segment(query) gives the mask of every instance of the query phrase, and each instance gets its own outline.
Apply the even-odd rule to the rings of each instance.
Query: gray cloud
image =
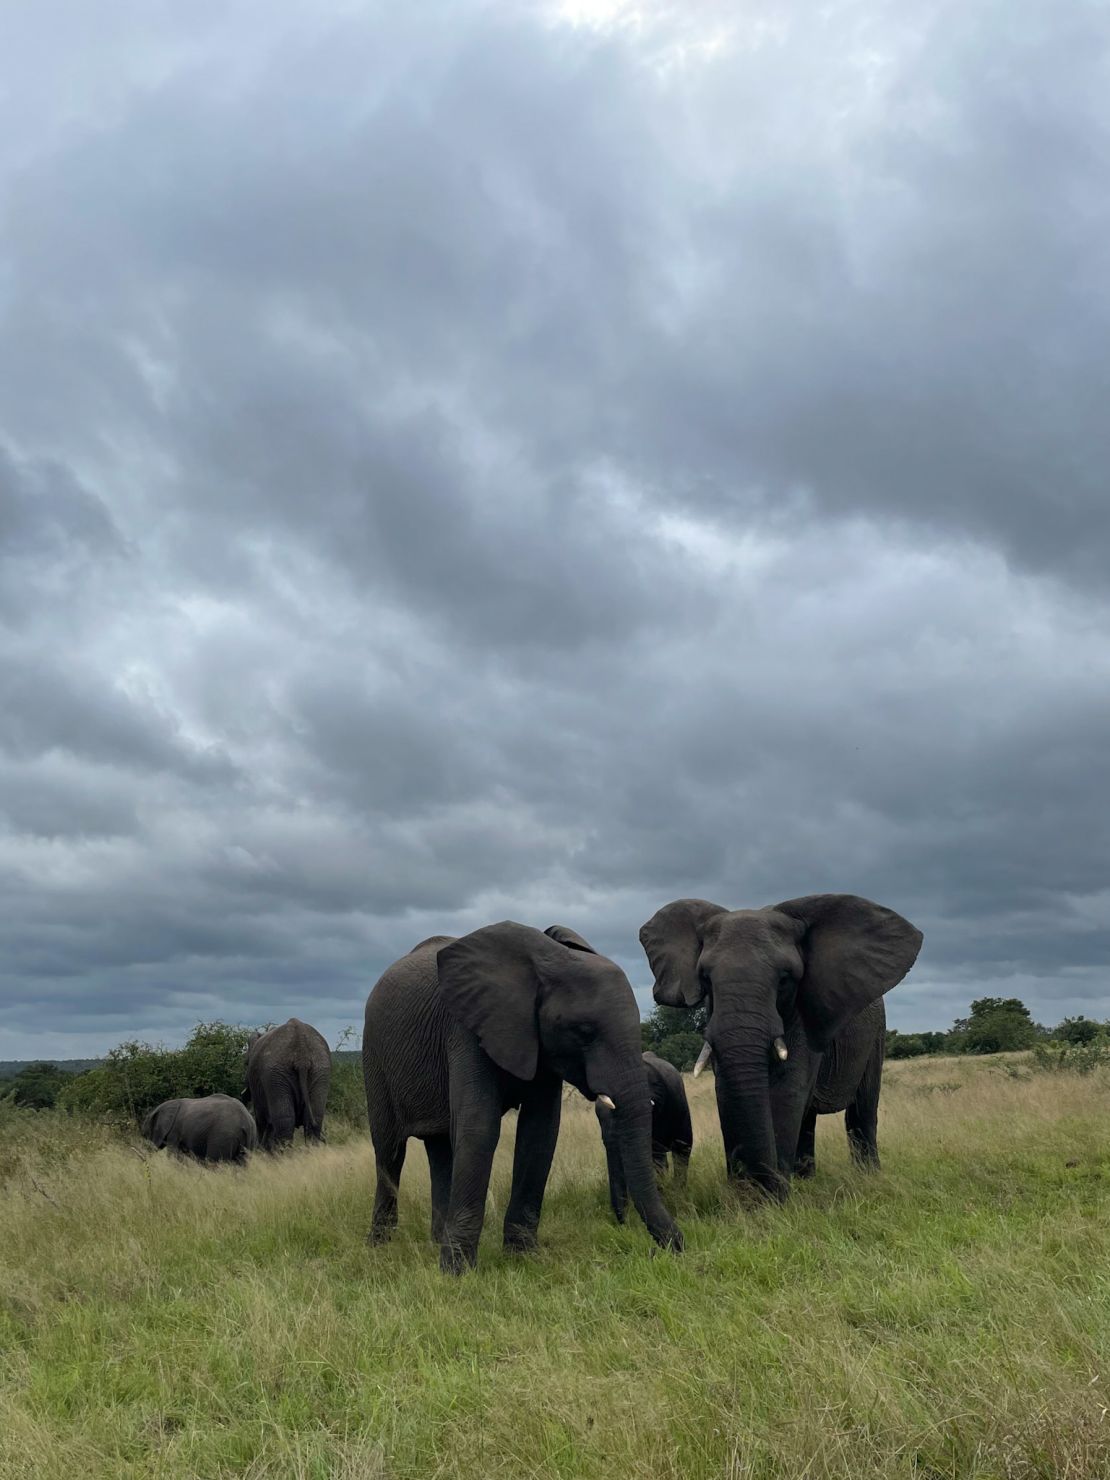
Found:
[[[1110,517],[1104,504],[1108,198],[1101,179],[1108,33],[1101,8],[931,4],[911,22],[866,3],[745,13],[710,4],[641,15],[639,24],[582,24],[507,2],[403,19],[393,7],[267,10],[246,2],[183,22],[114,0],[91,33],[68,0],[21,18],[0,151],[0,304],[6,349],[0,368],[0,1056],[97,1052],[125,1036],[180,1038],[199,1017],[263,1020],[298,1011],[337,1034],[386,963],[421,937],[501,919],[566,920],[620,960],[648,1001],[636,928],[663,901],[689,892],[743,905],[824,889],[861,891],[903,910],[926,930],[926,952],[889,1006],[904,1026],[943,1026],[982,991],[1018,991],[1046,1021],[1081,1009],[1104,1017],[1110,905],[1106,822]]]

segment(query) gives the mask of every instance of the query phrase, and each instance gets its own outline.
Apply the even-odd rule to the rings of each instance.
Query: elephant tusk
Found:
[[[707,1041],[703,1046],[695,1063],[693,1070],[693,1077],[697,1078],[705,1067],[712,1054],[712,1049]]]
[[[774,1039],[773,1046],[780,1061],[785,1061],[788,1057],[788,1049],[784,1040],[781,1036]]]
[[[616,1106],[614,1102],[608,1095],[601,1094],[597,1096],[597,1102],[612,1111],[616,1111]]]

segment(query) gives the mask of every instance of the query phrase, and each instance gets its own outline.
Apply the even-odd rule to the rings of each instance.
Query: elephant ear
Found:
[[[551,925],[542,933],[570,949],[596,955],[596,950],[579,935],[568,927],[560,925]]]
[[[655,979],[653,994],[656,1003],[678,1007],[695,1007],[705,994],[698,972],[698,961],[701,953],[705,926],[715,916],[727,913],[724,907],[699,899],[681,899],[661,908],[640,928],[639,937]]]
[[[541,932],[510,920],[478,929],[442,948],[437,956],[439,986],[446,1005],[455,1018],[478,1037],[485,1052],[502,1069],[520,1079],[529,1081],[536,1076],[540,1043],[537,1018],[538,981],[536,967],[537,950],[558,950]]]
[[[839,894],[811,895],[781,903],[772,908],[800,922],[805,928],[798,945],[806,966],[798,988],[798,1003],[810,1046],[819,1051],[858,1013],[899,983],[914,964],[923,940],[922,932],[896,912],[859,896]]]

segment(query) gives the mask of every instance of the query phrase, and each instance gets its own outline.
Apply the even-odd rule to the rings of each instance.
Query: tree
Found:
[[[60,1090],[72,1076],[50,1062],[40,1061],[25,1066],[8,1082],[1,1097],[18,1106],[34,1109],[50,1108],[54,1105]]]
[[[1051,1036],[1056,1039],[1074,1045],[1081,1045],[1093,1042],[1105,1035],[1106,1029],[1101,1024],[1082,1016],[1073,1018],[1068,1016],[1056,1027]]]
[[[963,1052],[975,1054],[988,1054],[1013,1051],[1031,1047],[1038,1037],[1037,1029],[1028,1010],[1020,1000],[1015,998],[1004,999],[987,997],[973,1001],[969,1018],[956,1023],[956,1028],[963,1040]]]
[[[708,1007],[703,1003],[692,1009],[683,1009],[660,1005],[656,1007],[650,1017],[641,1023],[642,1042],[643,1050],[652,1052],[671,1063],[682,1072],[691,1069],[703,1045],[708,1016]]]

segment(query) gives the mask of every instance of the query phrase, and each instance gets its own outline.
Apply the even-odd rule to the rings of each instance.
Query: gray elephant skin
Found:
[[[240,1100],[224,1094],[213,1094],[205,1097],[172,1099],[164,1102],[148,1113],[142,1122],[141,1135],[158,1149],[168,1148],[175,1153],[208,1162],[228,1162],[243,1163],[258,1143],[255,1121]]]
[[[673,1160],[674,1190],[680,1194],[685,1188],[693,1140],[689,1106],[681,1073],[670,1063],[649,1051],[641,1055],[651,1104],[651,1152],[657,1178],[666,1174],[669,1155]],[[619,1121],[616,1113],[598,1100],[595,1107],[606,1155],[611,1208],[618,1222],[624,1223],[628,1197],[621,1145]]]
[[[458,939],[442,936],[427,939],[385,971],[367,1000],[362,1053],[370,1126],[376,1156],[377,1180],[370,1241],[386,1241],[397,1222],[397,1192],[409,1137],[424,1141],[431,1177],[433,1239],[439,1244],[441,1269],[455,1274],[475,1264],[490,1175],[504,1112],[518,1108],[511,1193],[504,1221],[504,1246],[511,1251],[534,1248],[544,1194],[558,1134],[564,1080],[591,1100],[605,1094],[616,1107],[624,1166],[631,1198],[653,1237],[662,1245],[681,1248],[681,1234],[659,1196],[651,1156],[651,1106],[641,1060],[639,1012],[624,972],[563,926],[542,931],[507,920]]]
[[[331,1076],[331,1053],[326,1040],[315,1028],[295,1017],[263,1033],[253,1033],[248,1042],[246,1072],[247,1087],[243,1100],[253,1108],[261,1147],[271,1151],[291,1143],[296,1129],[302,1127],[306,1143],[322,1142],[324,1118]]]
[[[821,893],[754,910],[730,910],[701,899],[681,899],[663,907],[642,928],[639,935],[654,974],[656,1002],[685,1008],[710,1000],[706,1040],[714,1061],[716,1095],[729,1176],[753,1181],[775,1198],[785,1198],[796,1167],[802,1175],[812,1174],[815,1115],[844,1110],[852,1154],[861,1165],[878,1166],[877,1115],[885,1039],[884,994],[899,983],[915,961],[923,940],[921,932],[896,912],[855,895]]]

